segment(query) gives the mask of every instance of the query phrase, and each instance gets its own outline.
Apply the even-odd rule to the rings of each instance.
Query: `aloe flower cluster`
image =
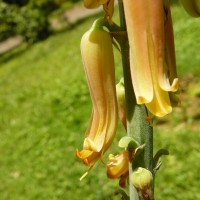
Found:
[[[175,55],[173,28],[169,0],[123,0],[124,9],[129,45],[131,78],[137,104],[142,104],[146,106],[151,116],[162,117],[168,114],[172,111],[172,105],[179,103],[176,97],[179,85],[179,82],[177,77]],[[91,29],[84,34],[81,41],[81,51],[83,63],[92,101],[92,112],[82,150],[76,150],[76,156],[79,158],[91,169],[94,165],[103,155],[110,146],[115,136],[117,128],[118,118],[120,118],[126,130],[126,114],[124,88],[122,81],[116,87],[115,76],[115,71],[113,51],[113,39],[108,26],[112,27],[113,23],[112,18],[114,10],[114,0],[84,0],[85,7],[92,9],[102,5],[105,13],[104,19],[108,21],[107,26],[107,30],[103,28],[104,24],[98,22],[99,20],[95,21]],[[128,175],[128,165],[131,161],[129,151],[126,149],[120,154],[115,156],[111,154],[107,165],[107,174],[110,179],[119,178],[121,186],[125,186],[125,180]]]

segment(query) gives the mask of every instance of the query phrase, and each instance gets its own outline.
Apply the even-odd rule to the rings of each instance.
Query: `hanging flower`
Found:
[[[87,129],[82,151],[76,150],[76,155],[90,168],[94,165],[97,160],[99,160],[111,144],[116,132],[118,117],[115,83],[114,64],[114,59],[112,45],[112,40],[109,33],[103,30],[102,26],[99,25],[99,21],[95,21],[92,28],[87,32],[83,36],[81,42],[81,50],[86,76],[88,83],[92,101],[93,108],[91,118]]]
[[[176,92],[178,89],[178,80],[176,77],[176,70],[174,48],[173,33],[171,17],[168,0],[165,0],[165,6],[161,0],[155,0],[153,4],[151,0],[143,0],[137,1],[127,0],[123,1],[124,5],[125,15],[127,25],[127,29],[130,47],[130,60],[132,81],[136,97],[137,103],[146,105],[148,109],[153,115],[161,117],[171,112],[172,108],[170,101],[169,92]]]

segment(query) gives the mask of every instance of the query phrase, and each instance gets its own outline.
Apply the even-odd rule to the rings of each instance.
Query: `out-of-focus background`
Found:
[[[105,166],[102,162],[98,163],[84,180],[79,181],[80,176],[88,169],[75,156],[74,152],[76,148],[81,149],[85,131],[87,127],[91,111],[91,102],[82,64],[79,46],[82,35],[88,30],[96,18],[103,16],[102,9],[94,12],[82,7],[82,1],[70,0],[0,0],[0,200],[64,200],[68,199],[77,200],[103,200],[120,199],[120,196],[114,196],[118,181],[107,179]],[[177,2],[173,0],[172,11],[174,26],[177,61],[177,68],[180,80],[181,90],[181,105],[173,110],[173,113],[166,117],[156,120],[154,128],[155,151],[161,148],[169,149],[170,155],[162,158],[163,164],[157,174],[155,195],[156,199],[177,200],[189,200],[200,199],[200,94],[200,18],[191,18]],[[119,122],[119,130],[112,146],[108,153],[117,153],[121,151],[117,146],[117,141],[126,133]],[[116,51],[116,80],[119,81],[122,75],[122,70],[119,52]],[[116,7],[114,21],[118,24],[118,8]]]

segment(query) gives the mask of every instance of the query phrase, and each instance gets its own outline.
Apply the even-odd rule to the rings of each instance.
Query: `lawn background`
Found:
[[[24,43],[18,48],[0,57],[0,180],[0,200],[63,200],[67,199],[78,200],[100,200],[121,199],[112,195],[117,187],[117,181],[107,180],[105,167],[103,163],[99,162],[85,179],[80,182],[79,178],[87,168],[75,157],[74,152],[76,148],[81,148],[91,111],[91,103],[80,55],[80,40],[84,32],[88,30],[95,18],[95,16],[79,22],[72,28],[56,34],[44,41],[28,47]],[[181,84],[181,107],[174,109],[173,114],[156,121],[154,139],[155,151],[161,148],[168,148],[170,155],[162,158],[163,164],[157,174],[155,195],[156,199],[177,200],[189,200],[200,199],[199,189],[200,185],[200,124],[200,102],[200,52],[200,19],[189,17],[180,6],[174,6],[172,10],[174,25],[178,72]],[[108,152],[116,153],[120,151],[116,146],[117,142],[125,133],[119,122],[119,130],[113,146]],[[115,51],[116,63],[116,78],[118,82],[122,73],[119,53]]]

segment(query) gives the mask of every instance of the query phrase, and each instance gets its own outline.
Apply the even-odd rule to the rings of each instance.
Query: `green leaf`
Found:
[[[122,148],[128,148],[135,149],[140,145],[136,142],[138,141],[135,141],[132,137],[128,136],[125,136],[121,138],[119,142],[118,146]]]

